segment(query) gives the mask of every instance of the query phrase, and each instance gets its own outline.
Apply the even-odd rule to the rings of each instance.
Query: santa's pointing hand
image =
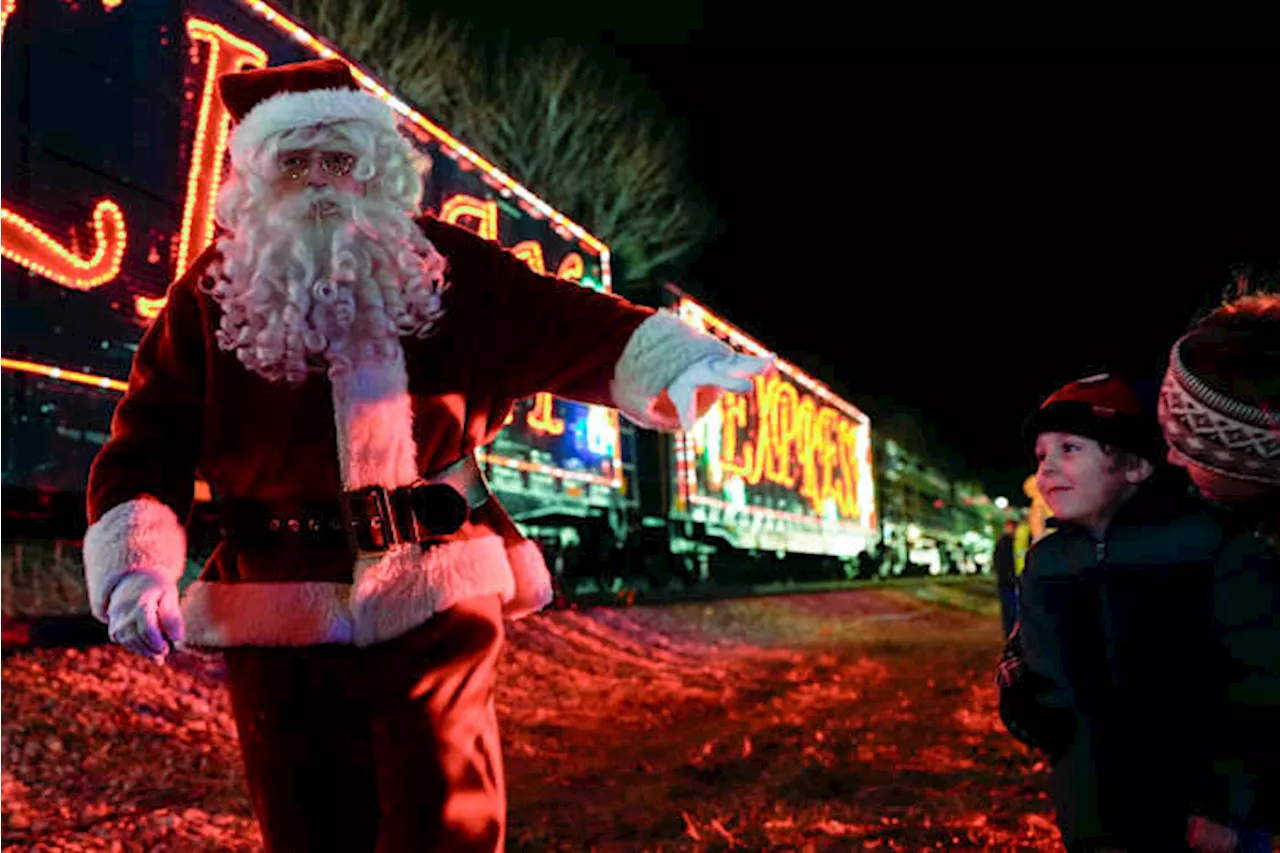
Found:
[[[734,353],[726,356],[709,356],[693,364],[673,380],[665,392],[666,399],[658,401],[660,408],[672,407],[683,430],[691,430],[698,418],[710,409],[725,391],[744,393],[752,389],[754,376],[763,374],[774,365],[773,356],[763,358]]]

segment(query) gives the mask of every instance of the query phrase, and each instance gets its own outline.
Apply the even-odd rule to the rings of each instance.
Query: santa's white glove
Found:
[[[131,572],[118,582],[110,595],[107,611],[109,636],[112,641],[158,663],[163,663],[173,646],[184,640],[184,626],[180,608],[177,585],[140,572]]]
[[[666,390],[669,397],[675,407],[682,429],[689,430],[693,428],[698,416],[698,388],[711,388],[743,393],[751,390],[753,386],[752,377],[763,373],[773,366],[773,357],[762,358],[734,353],[726,356],[709,356],[696,362],[679,375]]]

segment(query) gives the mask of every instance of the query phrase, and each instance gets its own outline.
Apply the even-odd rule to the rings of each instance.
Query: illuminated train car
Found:
[[[105,439],[137,342],[161,306],[168,283],[214,238],[213,203],[225,169],[229,117],[213,95],[216,74],[291,61],[341,55],[271,7],[256,0],[81,0],[77,3],[0,0],[3,4],[3,432],[3,487],[8,536],[75,538],[84,531],[83,492],[91,460]],[[356,68],[360,83],[393,106],[418,148],[434,162],[423,205],[436,214],[502,244],[533,267],[582,286],[610,289],[609,248]],[[521,404],[484,458],[491,481],[517,518],[570,518],[617,511],[627,503],[621,430],[615,413],[542,395]]]
[[[631,548],[644,562],[644,574],[655,580],[723,583],[850,579],[857,574],[858,558],[879,542],[871,425],[868,416],[784,359],[778,357],[775,370],[755,379],[751,392],[725,395],[689,432],[672,436],[638,432],[636,467],[642,519]],[[767,348],[671,285],[661,299],[689,325],[721,338],[740,351],[756,355],[771,354]]]

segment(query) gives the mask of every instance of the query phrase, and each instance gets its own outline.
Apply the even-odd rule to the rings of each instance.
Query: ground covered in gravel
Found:
[[[504,735],[510,797],[509,848],[517,850],[1043,850],[1059,848],[1044,787],[1044,765],[1004,733],[996,714],[991,669],[1000,644],[990,580],[915,583],[848,591],[645,607],[572,609],[542,614],[511,627],[498,700]],[[3,665],[3,844],[5,850],[257,850],[260,843],[241,781],[236,740],[218,663],[182,655],[161,668],[112,647],[33,649],[6,641]]]

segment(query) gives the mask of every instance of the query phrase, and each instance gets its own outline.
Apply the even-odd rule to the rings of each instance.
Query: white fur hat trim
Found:
[[[395,131],[396,125],[395,115],[390,106],[368,92],[342,88],[279,93],[254,106],[230,135],[229,147],[233,162],[240,163],[248,153],[259,146],[271,135],[292,129],[345,122],[366,122],[378,128]]]

